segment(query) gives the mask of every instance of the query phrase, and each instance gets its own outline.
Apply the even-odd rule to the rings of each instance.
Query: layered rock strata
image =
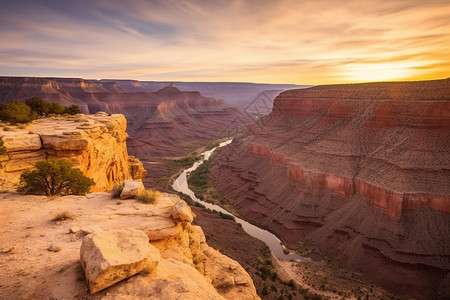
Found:
[[[126,120],[123,115],[109,115],[105,113],[98,113],[90,116],[80,115],[69,117],[57,117],[45,118],[34,121],[30,125],[13,126],[5,124],[0,124],[0,134],[6,148],[6,153],[0,156],[2,167],[0,171],[0,183],[3,188],[12,188],[18,185],[23,171],[32,169],[37,161],[46,160],[64,159],[72,162],[73,166],[79,168],[86,176],[94,179],[95,184],[90,191],[103,191],[110,190],[115,184],[119,184],[129,178],[140,179],[145,177],[146,173],[141,162],[137,159],[128,155],[126,143]]]
[[[212,168],[212,174],[219,190],[226,195],[244,216],[274,231],[293,246],[298,240],[307,239],[364,271],[368,278],[396,292],[421,298],[437,297],[448,292],[450,261],[449,223],[450,217],[450,79],[424,82],[384,83],[326,86],[321,86],[303,90],[286,91],[276,98],[272,113],[248,128],[247,132],[222,151]]]

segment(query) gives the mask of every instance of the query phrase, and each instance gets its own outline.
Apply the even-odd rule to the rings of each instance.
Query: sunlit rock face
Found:
[[[217,186],[246,217],[275,231],[292,245],[301,239],[306,239],[361,269],[368,278],[396,292],[421,298],[436,297],[443,294],[448,286],[449,254],[450,188],[450,79],[433,81],[402,83],[378,83],[328,86],[320,86],[309,89],[286,91],[276,98],[272,113],[248,128],[246,132],[223,150],[211,170]]]
[[[39,119],[22,128],[1,124],[1,128],[8,127],[7,131],[0,131],[7,152],[0,157],[2,163],[0,184],[5,188],[13,188],[19,184],[20,176],[24,171],[33,169],[36,162],[44,160],[58,160],[62,159],[69,160],[75,167],[80,169],[86,176],[94,179],[95,185],[91,187],[91,191],[108,191],[116,184],[120,184],[127,179],[141,179],[145,177],[146,173],[141,162],[135,158],[128,156],[126,141],[126,120],[123,115],[109,115],[105,113],[98,113],[90,116],[80,115],[69,117],[56,117]]]

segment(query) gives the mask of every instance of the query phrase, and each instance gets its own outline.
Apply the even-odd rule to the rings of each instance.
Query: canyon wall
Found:
[[[128,179],[142,179],[147,175],[141,162],[132,156],[128,155],[126,144],[126,120],[123,115],[109,115],[105,113],[98,113],[90,116],[82,115],[67,117],[58,117],[38,119],[27,125],[13,126],[0,123],[0,136],[3,140],[6,148],[6,153],[0,156],[1,167],[0,172],[0,184],[3,189],[10,189],[18,186],[22,172],[26,170],[31,170],[37,161],[63,159],[71,161],[74,167],[78,168],[88,177],[93,178],[96,184],[92,186],[91,191],[106,191]]]
[[[6,103],[14,99],[21,101],[36,96],[50,102],[57,102],[65,106],[73,104],[78,105],[82,113],[91,114],[101,111],[109,113],[119,113],[125,115],[128,123],[127,130],[129,135],[128,144],[128,149],[131,154],[141,157],[146,154],[151,157],[160,156],[170,156],[186,154],[185,148],[202,141],[209,141],[218,138],[222,135],[233,134],[242,129],[252,121],[252,117],[238,108],[231,107],[222,100],[204,96],[197,91],[181,91],[172,84],[157,82],[143,82],[128,80],[90,80],[71,78],[40,78],[0,77],[0,103]],[[186,88],[193,88],[188,84],[176,83]],[[230,87],[226,86],[227,90],[232,90],[232,83]],[[214,92],[214,88],[208,92]]]
[[[15,99],[19,100],[31,97],[40,93],[51,94],[55,97],[59,97],[59,101],[64,99],[68,101],[80,100],[76,97],[72,97],[72,93],[84,94],[89,93],[150,93],[155,92],[173,83],[181,90],[186,91],[198,91],[203,95],[217,99],[223,99],[227,104],[241,108],[247,108],[259,94],[268,91],[263,100],[271,106],[276,95],[285,90],[309,87],[291,84],[265,84],[234,82],[183,82],[120,80],[109,79],[95,80],[76,78],[50,78],[28,77],[6,77],[0,76],[0,102]],[[280,91],[275,95],[271,95],[273,90]]]
[[[271,114],[248,127],[247,132],[234,140],[231,145],[223,149],[210,170],[217,187],[245,217],[275,232],[294,247],[299,240],[307,240],[340,259],[359,268],[367,278],[397,293],[420,298],[438,298],[449,295],[450,243],[449,239],[450,207],[450,79],[432,81],[321,86],[302,90],[285,91],[277,97]]]

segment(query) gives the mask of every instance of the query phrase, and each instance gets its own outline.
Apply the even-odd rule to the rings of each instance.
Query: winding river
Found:
[[[240,223],[245,231],[252,236],[266,243],[274,255],[279,259],[290,261],[310,262],[313,263],[312,258],[304,257],[292,252],[287,254],[283,251],[285,248],[281,241],[272,233],[249,223],[242,219],[234,216],[237,223]],[[193,191],[189,189],[187,181],[187,175],[192,171],[199,167],[206,159],[207,161],[217,148],[222,147],[230,143],[233,140],[228,140],[221,143],[216,147],[202,153],[202,160],[195,162],[193,166],[184,170],[176,179],[172,185],[175,190],[186,194],[194,201],[202,204],[209,209],[232,215],[233,214],[219,206],[201,200],[196,197]]]

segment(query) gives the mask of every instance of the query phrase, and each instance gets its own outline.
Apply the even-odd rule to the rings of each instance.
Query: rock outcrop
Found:
[[[134,198],[138,196],[139,192],[144,189],[144,187],[141,181],[133,180],[125,180],[122,191],[119,198],[123,199]]]
[[[94,178],[95,184],[90,191],[105,191],[111,189],[114,184],[119,184],[129,178],[140,179],[145,177],[146,173],[141,162],[135,158],[128,156],[126,144],[126,120],[123,115],[109,115],[105,113],[98,113],[90,116],[82,115],[67,117],[52,117],[35,120],[31,124],[17,127],[0,123],[0,134],[6,148],[6,154],[0,156],[0,160],[3,166],[0,170],[0,185],[4,188],[10,188],[18,185],[21,173],[26,170],[32,169],[37,161],[46,160],[64,159],[72,162],[73,166],[79,168],[87,177]]]
[[[424,298],[438,297],[448,292],[450,261],[449,223],[450,217],[450,79],[423,82],[383,83],[325,86],[283,92],[276,98],[272,113],[248,128],[247,132],[223,150],[211,169],[217,186],[244,216],[274,231],[293,246],[298,241],[307,239],[362,270],[370,280],[401,294]]]
[[[2,194],[0,204],[0,249],[15,249],[13,253],[0,253],[0,299],[14,299],[259,299],[252,281],[246,271],[236,262],[208,246],[201,228],[188,222],[174,219],[175,204],[182,207],[180,198],[175,195],[163,193],[155,204],[146,204],[131,200],[114,200],[109,193],[92,193],[85,196],[66,196],[47,201],[43,196],[20,196],[12,194]],[[55,223],[50,221],[53,215],[62,209],[74,214],[74,220]],[[58,252],[47,252],[48,245],[57,241],[62,250]],[[17,234],[19,229],[27,233]],[[104,290],[95,291],[107,286]]]
[[[156,268],[160,259],[160,255],[159,250],[149,244],[148,236],[142,231],[131,228],[125,228],[116,230],[102,231],[98,231],[84,237],[80,250],[80,259],[91,294],[93,294],[123,280],[143,271],[150,272]]]

